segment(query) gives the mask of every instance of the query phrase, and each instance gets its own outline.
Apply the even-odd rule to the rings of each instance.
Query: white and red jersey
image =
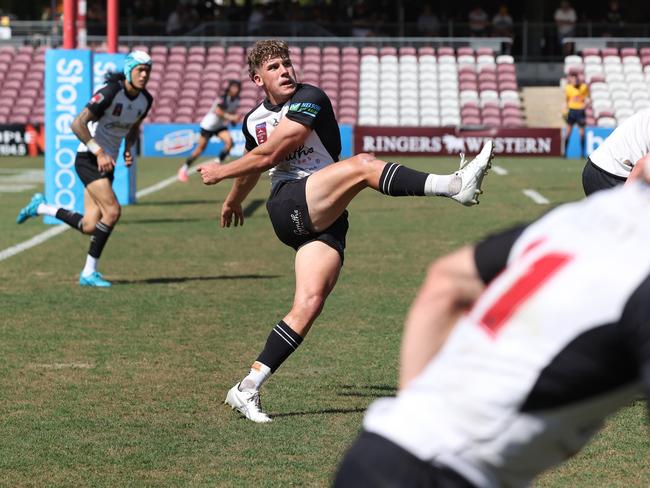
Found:
[[[605,417],[637,396],[643,383],[650,392],[650,247],[650,186],[639,184],[603,191],[583,201],[559,207],[522,231],[503,234],[477,246],[476,261],[481,276],[495,276],[468,315],[459,321],[440,353],[432,359],[423,372],[395,398],[378,400],[371,406],[364,420],[365,430],[381,435],[425,461],[448,466],[477,486],[524,486],[545,469],[574,455],[600,427]]]

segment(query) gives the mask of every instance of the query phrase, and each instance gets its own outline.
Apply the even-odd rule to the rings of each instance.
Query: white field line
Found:
[[[507,175],[508,175],[508,171],[504,168],[493,164],[491,169],[498,175],[502,176]]]
[[[51,238],[64,232],[70,228],[68,225],[63,224],[51,228],[39,234],[28,240],[0,251],[0,261],[2,261],[12,257],[24,251],[43,243]],[[158,191],[172,184],[177,181],[177,176],[175,175],[143,189],[136,193],[136,198],[140,198]]]
[[[532,200],[537,204],[542,205],[546,205],[550,203],[550,201],[536,191],[532,189],[525,189],[521,191],[524,195],[528,197]]]

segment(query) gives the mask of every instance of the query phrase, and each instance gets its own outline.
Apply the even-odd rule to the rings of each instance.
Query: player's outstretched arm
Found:
[[[438,259],[430,266],[426,277],[408,314],[401,347],[399,388],[403,389],[420,373],[441,348],[459,317],[471,307],[485,287],[476,267],[473,246],[466,246],[450,254]]]
[[[244,216],[242,208],[242,203],[260,179],[260,173],[236,178],[230,191],[222,206],[221,215],[221,227],[230,227],[232,223],[236,227],[244,224]]]
[[[214,164],[207,164],[199,166],[197,170],[201,175],[203,182],[208,185],[215,184],[225,179],[261,173],[275,166],[291,152],[298,148],[308,137],[312,129],[306,126],[284,117],[265,143],[261,144],[237,160],[226,165]]]

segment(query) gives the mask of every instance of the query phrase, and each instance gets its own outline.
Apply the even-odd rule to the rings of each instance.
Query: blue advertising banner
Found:
[[[585,155],[581,154],[580,139],[578,129],[574,127],[567,146],[566,157],[569,158],[586,159],[609,135],[615,129],[611,128],[597,127],[587,126],[585,129]]]
[[[45,116],[46,138],[45,171],[45,192],[47,201],[61,207],[83,213],[83,186],[76,173],[74,166],[75,158],[79,141],[71,129],[71,123],[91,97],[91,52],[79,50],[46,50],[45,87]],[[61,223],[56,218],[47,216],[43,219],[47,224]]]
[[[148,156],[161,157],[166,156],[184,158],[190,155],[200,135],[200,129],[198,124],[152,124],[144,124],[142,147],[142,156]],[[233,139],[233,148],[229,156],[237,158],[244,154],[245,140],[240,125],[230,127],[229,132]],[[341,160],[352,156],[353,129],[351,125],[340,125],[342,145]],[[215,136],[210,139],[203,156],[218,156],[223,146],[222,141]]]
[[[120,147],[119,153],[116,163],[114,175],[113,189],[117,197],[118,201],[121,205],[128,205],[136,202],[136,176],[137,170],[135,154],[135,148],[133,148],[133,155],[134,159],[133,163],[130,167],[126,167],[124,163],[124,140]],[[126,54],[118,53],[114,54],[104,53],[96,53],[93,57],[93,92],[103,85],[105,80],[105,76],[107,72],[122,72]]]

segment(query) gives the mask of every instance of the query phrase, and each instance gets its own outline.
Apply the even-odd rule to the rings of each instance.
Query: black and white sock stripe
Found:
[[[98,221],[96,225],[96,229],[97,229],[108,234],[109,233],[111,233],[112,229],[112,227],[107,225],[100,221]]]
[[[384,169],[380,178],[380,188],[381,192],[387,195],[392,196],[391,190],[391,186],[397,171],[401,166],[400,164],[394,163],[389,162]]]
[[[279,322],[274,328],[273,331],[278,335],[295,351],[302,342],[302,338],[287,325],[283,322]]]

